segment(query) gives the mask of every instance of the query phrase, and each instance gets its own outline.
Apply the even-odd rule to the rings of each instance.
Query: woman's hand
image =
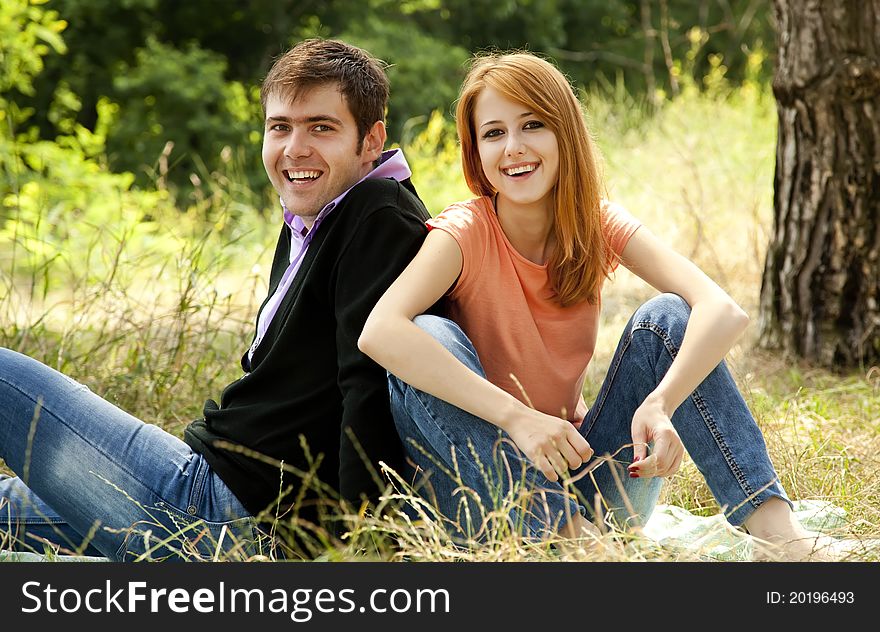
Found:
[[[532,409],[523,408],[505,427],[509,435],[521,452],[551,481],[556,481],[569,470],[580,466],[592,457],[593,451],[586,440],[569,421],[548,415]]]
[[[669,416],[659,401],[649,396],[635,412],[632,423],[632,436],[634,444],[634,462],[628,467],[631,477],[665,477],[673,475],[678,469],[684,454],[684,447],[678,434],[672,424]],[[646,458],[648,442],[654,442],[652,454]]]
[[[587,414],[589,409],[584,399],[583,395],[580,395],[578,403],[575,412],[573,421],[571,422],[576,429],[580,429]]]

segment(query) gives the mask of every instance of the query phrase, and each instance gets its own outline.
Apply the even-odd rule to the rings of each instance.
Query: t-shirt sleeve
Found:
[[[610,266],[611,271],[615,270],[619,264],[619,259],[629,240],[636,231],[642,224],[623,205],[604,200],[602,208],[603,229],[608,243],[614,256],[611,257]]]
[[[455,298],[465,292],[473,281],[480,269],[485,255],[489,236],[489,229],[484,218],[479,215],[479,211],[470,204],[455,204],[447,208],[437,216],[427,221],[429,229],[439,229],[451,235],[460,247],[462,255],[462,271],[459,277],[448,293],[450,297]]]

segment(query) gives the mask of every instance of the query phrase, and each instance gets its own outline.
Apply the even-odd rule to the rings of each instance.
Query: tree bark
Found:
[[[778,62],[773,85],[778,114],[778,140],[774,186],[774,228],[766,259],[760,300],[760,345],[766,348],[775,348],[833,369],[880,363],[880,113],[880,0],[773,0],[778,30]]]

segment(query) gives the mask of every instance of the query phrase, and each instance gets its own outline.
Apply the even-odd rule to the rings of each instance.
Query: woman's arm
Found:
[[[444,400],[505,430],[524,453],[550,480],[557,480],[557,472],[564,473],[567,467],[578,467],[593,455],[586,441],[569,422],[531,409],[509,394],[472,371],[460,362],[436,340],[413,323],[412,319],[433,305],[455,282],[462,270],[462,256],[460,248],[452,236],[441,230],[432,230],[414,259],[378,302],[368,318],[358,342],[359,348],[390,372],[411,386]]]
[[[643,462],[631,470],[642,476],[666,476],[675,472],[679,466],[683,450],[669,419],[679,406],[718,365],[748,325],[749,318],[733,299],[694,264],[664,244],[643,226],[632,236],[622,254],[623,265],[658,290],[678,294],[691,306],[691,313],[680,350],[663,379],[633,416],[633,438],[635,443],[656,442],[652,456],[645,459],[645,446],[636,446],[634,453]]]

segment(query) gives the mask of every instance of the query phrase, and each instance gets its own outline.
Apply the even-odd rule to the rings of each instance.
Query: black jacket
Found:
[[[251,513],[268,519],[296,503],[297,514],[316,521],[315,505],[321,494],[295,474],[281,471],[278,461],[307,473],[317,464],[317,478],[357,505],[364,496],[374,500],[380,490],[370,472],[380,460],[400,471],[404,451],[391,419],[386,372],[357,349],[357,341],[371,308],[417,252],[427,232],[425,221],[429,216],[409,180],[399,183],[391,179],[369,179],[355,186],[319,226],[293,282],[253,356],[249,373],[224,388],[219,406],[211,399],[205,405],[204,418],[188,425],[183,439],[201,454]],[[289,264],[290,228],[284,226],[276,249],[270,277],[270,297]],[[279,491],[288,490],[279,507]],[[356,438],[357,446],[350,440],[349,431]],[[241,361],[247,367],[247,353]]]

